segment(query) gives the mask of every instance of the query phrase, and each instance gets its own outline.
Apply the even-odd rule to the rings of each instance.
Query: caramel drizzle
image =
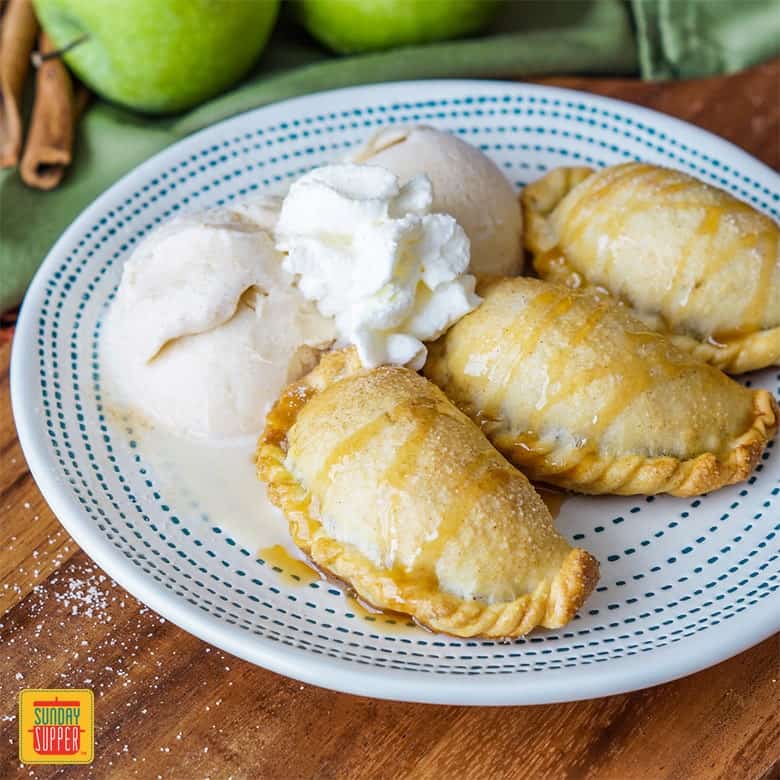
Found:
[[[320,490],[327,489],[331,469],[344,459],[366,448],[371,439],[379,435],[389,427],[405,419],[414,421],[415,426],[398,450],[393,460],[384,471],[381,480],[398,490],[404,489],[408,484],[408,477],[414,473],[428,438],[437,420],[443,413],[434,400],[418,399],[413,401],[405,400],[352,433],[339,443],[328,456],[315,479],[315,483]],[[435,577],[435,565],[441,551],[448,541],[456,535],[458,529],[473,507],[473,500],[481,490],[478,483],[473,482],[470,470],[486,457],[493,458],[492,450],[480,452],[474,460],[464,471],[469,472],[469,479],[459,483],[452,492],[452,498],[441,511],[441,520],[435,539],[423,546],[412,569],[406,570],[398,565],[392,567],[393,578],[399,583],[407,581],[412,574],[419,581],[421,576],[428,579]],[[388,515],[392,518],[398,513],[398,497],[394,496]]]
[[[760,236],[751,232],[750,234],[742,234],[735,237],[718,253],[712,263],[704,269],[701,279],[711,278],[719,273],[727,265],[734,259],[734,254],[739,250],[748,250],[756,246]]]
[[[667,170],[656,168],[642,171],[640,181],[627,182],[635,184],[635,188],[633,192],[619,208],[613,210],[611,214],[607,219],[601,232],[608,237],[613,237],[621,235],[625,224],[631,217],[652,207],[659,197],[663,197],[665,188],[661,186],[668,175]],[[598,272],[604,283],[609,283],[616,259],[614,250],[607,250],[604,254],[601,266]],[[575,234],[572,240],[579,241],[588,227],[591,219],[595,215],[592,208],[584,220],[574,227]],[[623,179],[610,187],[611,191],[617,191],[626,186],[627,180]],[[656,193],[648,199],[647,188],[657,188]],[[673,186],[678,183],[673,181],[666,186]],[[603,195],[605,202],[610,192]]]
[[[679,255],[671,282],[661,302],[661,311],[665,314],[674,310],[673,296],[681,285],[681,281],[692,254],[693,249],[702,238],[707,238],[711,246],[719,230],[724,211],[721,206],[712,206],[706,208],[703,216],[697,229],[692,232]],[[712,267],[716,265],[720,267],[725,252],[721,252],[710,266],[705,268],[702,277],[706,278],[711,272]],[[690,305],[693,292],[691,290],[685,302],[678,305],[678,311],[682,311]]]
[[[416,469],[428,437],[441,413],[436,407],[435,402],[427,402],[423,399],[417,402],[406,402],[393,411],[399,418],[405,416],[416,424],[408,437],[398,449],[395,457],[390,465],[384,472],[381,479],[395,489],[390,498],[390,506],[388,512],[391,522],[402,513],[399,492],[408,486],[408,480]],[[390,530],[392,536],[395,532]]]
[[[721,341],[760,329],[771,291],[776,259],[772,250],[772,230],[766,230],[756,233],[740,233],[727,243],[716,249],[715,242],[719,235],[723,218],[728,211],[722,206],[709,206],[698,229],[692,236],[682,251],[669,292],[662,303],[662,311],[666,316],[675,314],[670,299],[676,289],[697,240],[708,239],[711,253],[701,272],[700,280],[712,279],[734,260],[735,253],[740,249],[745,251],[757,246],[762,239],[768,244],[767,251],[762,253],[757,276],[753,284],[753,291],[743,311],[741,326],[731,332],[719,331],[709,335]],[[695,284],[686,301],[676,307],[677,313],[683,312],[691,307],[696,291]],[[745,203],[733,202],[750,211]]]
[[[663,378],[667,381],[681,375],[689,368],[689,364],[674,364],[667,362],[635,361],[642,368],[624,373],[621,377],[622,381],[619,388],[614,392],[611,400],[602,408],[592,424],[592,434],[594,438],[601,436],[624,411],[643,393],[660,380],[658,376],[651,373],[652,367],[660,368],[664,374]],[[648,337],[659,338],[658,334],[648,334]]]
[[[570,245],[578,242],[589,225],[593,217],[603,205],[606,200],[615,194],[626,181],[640,177],[644,180],[642,184],[654,181],[662,170],[646,164],[628,164],[609,169],[603,173],[603,178],[594,182],[587,192],[582,195],[579,201],[574,204],[569,212],[567,219],[567,232],[569,236],[566,242]],[[639,199],[646,196],[640,183],[635,190],[634,197],[638,205]],[[634,203],[630,202],[626,205],[626,211],[630,211]]]
[[[439,523],[434,537],[422,545],[412,566],[407,568],[395,563],[390,570],[391,578],[399,585],[407,583],[421,584],[426,582],[431,589],[439,586],[436,567],[448,543],[456,537],[482,495],[504,491],[515,475],[491,448],[485,447],[477,452],[457,473],[444,506],[439,511]],[[381,479],[400,491],[408,486],[408,478],[415,470],[437,420],[445,414],[434,400],[419,399],[414,401],[403,401],[392,409],[353,433],[337,445],[328,457],[315,481],[322,482],[333,466],[349,455],[355,453],[383,430],[405,418],[413,420],[417,425],[399,448],[392,462],[385,470]],[[397,505],[394,500],[390,513],[391,518],[395,517]]]
[[[632,197],[606,223],[604,229],[607,235],[617,235],[630,216],[657,204],[659,198],[695,190],[700,183],[688,178],[680,180],[669,170],[646,165],[628,164],[620,167],[620,173],[604,177],[572,207],[567,222],[568,244],[572,245],[580,240],[600,206],[633,176],[645,176]],[[761,328],[771,292],[773,277],[777,260],[773,245],[774,225],[770,225],[764,232],[739,236],[712,254],[701,273],[701,279],[711,278],[729,264],[738,246],[749,248],[751,242],[758,242],[762,236],[767,245],[767,251],[762,253],[761,263],[751,296],[744,309],[742,325],[730,332],[720,331],[709,335],[724,342]],[[753,215],[757,213],[748,205],[728,195],[728,208],[722,205],[706,205],[694,199],[674,200],[674,209],[705,209],[698,229],[693,233],[680,253],[672,282],[659,308],[662,317],[673,318],[691,307],[696,293],[695,286],[683,303],[674,305],[673,296],[679,285],[697,243],[708,238],[710,247],[714,245],[726,213],[740,212]],[[558,246],[537,262],[542,271],[558,257],[565,257]],[[672,181],[649,198],[644,190],[655,181],[671,176]],[[603,281],[608,279],[614,257],[608,252],[599,273]]]
[[[497,462],[492,449],[482,449],[462,468],[461,476],[468,475],[467,479],[458,478],[450,490],[449,499],[439,513],[440,518],[435,537],[424,544],[417,555],[413,564],[408,570],[396,564],[393,568],[393,577],[400,582],[413,577],[418,581],[438,582],[436,566],[447,544],[456,537],[463,524],[473,510],[478,498],[485,493],[499,490],[508,480],[509,476],[503,463]],[[415,470],[425,447],[426,442],[437,420],[443,415],[434,402],[422,405],[417,401],[396,410],[399,415],[407,416],[416,422],[417,426],[399,449],[393,462],[383,474],[383,479],[398,490],[403,490],[408,484],[408,478]],[[396,513],[397,501],[393,500],[391,512]]]
[[[625,204],[620,204],[620,212],[610,217],[608,232],[613,232],[624,224],[624,219],[635,213],[658,205],[659,200],[683,192],[696,190],[702,183],[684,174],[660,167],[643,164],[630,163],[609,169],[596,176],[600,179],[572,206],[567,219],[568,245],[578,241],[600,207],[633,177],[643,177],[642,181],[638,182],[633,197]],[[755,214],[754,208],[728,195],[729,211],[740,211],[744,213]],[[672,203],[676,209],[690,209],[709,208],[700,200],[676,200]],[[648,196],[646,187],[661,184],[655,192]],[[712,207],[726,209],[721,205]],[[664,179],[670,180],[664,184]]]
[[[761,264],[754,293],[746,308],[743,318],[744,320],[742,328],[743,332],[761,328],[768,302],[772,286],[772,281],[777,263],[776,249],[777,245],[777,237],[772,242],[772,231],[767,231],[763,236],[768,246],[767,251],[763,253]]]
[[[599,449],[599,439],[612,424],[640,395],[658,382],[677,377],[694,365],[693,359],[683,359],[678,363],[663,358],[663,337],[654,331],[630,332],[625,335],[634,344],[603,365],[597,365],[585,370],[566,374],[571,353],[594,333],[610,310],[610,303],[602,302],[594,305],[582,323],[548,364],[547,387],[555,388],[528,415],[527,432],[516,437],[513,447],[521,460],[532,461],[547,455],[547,449],[540,441],[546,415],[557,404],[571,397],[575,391],[607,377],[620,376],[620,382],[614,386],[590,424],[585,442],[590,450]],[[576,300],[576,295],[568,294],[569,307],[552,306],[537,327],[515,330],[525,334],[525,341],[511,357],[510,377],[519,363],[532,353],[536,345],[540,327],[554,326],[554,320],[560,319]],[[656,346],[655,353],[642,360],[638,356],[638,348],[643,344]],[[532,319],[534,303],[550,291],[545,291],[526,307],[526,319]],[[500,396],[505,393],[506,386],[502,384]],[[564,330],[566,326],[560,323],[557,328]]]
[[[561,400],[567,397],[575,385],[584,384],[582,372],[572,373],[568,383],[562,381],[568,365],[568,354],[586,339],[593,334],[610,308],[610,303],[600,303],[595,307],[569,341],[565,353],[560,352],[548,370],[548,387],[558,385],[558,390],[545,398],[544,403],[536,408],[530,415],[529,426],[530,430],[539,430],[540,423],[544,413]],[[585,375],[592,376],[589,381],[614,373],[611,363],[606,366],[597,366]]]
[[[504,464],[496,460],[491,450],[481,450],[463,470],[464,475],[468,475],[468,479],[462,479],[452,491],[449,501],[441,512],[436,536],[423,545],[416,559],[414,570],[421,570],[429,572],[431,576],[435,576],[436,565],[448,543],[457,536],[458,532],[473,510],[480,496],[489,493],[496,493],[505,488],[511,478],[511,474]]]
[[[645,180],[637,185],[633,198],[620,211],[612,216],[607,226],[607,232],[619,230],[630,215],[653,206],[656,201],[647,198],[643,188],[657,179],[662,179],[670,172],[648,164],[630,163],[611,167],[596,175],[596,179],[585,194],[571,206],[563,231],[567,234],[566,244],[572,246],[581,240],[586,229],[591,225],[593,217],[606,200],[617,193],[627,181],[641,177]],[[559,244],[534,258],[534,265],[540,273],[550,273],[555,265],[568,266],[577,277],[571,281],[579,281],[579,272],[560,245],[561,236],[559,236]],[[659,194],[672,194],[690,186],[688,181],[673,181],[661,189]],[[601,270],[602,274],[608,274],[611,263],[608,255]]]
[[[421,399],[415,402],[403,402],[391,414],[398,419],[404,416],[411,420],[415,423],[415,427],[405,441],[398,449],[394,460],[384,473],[382,479],[397,489],[404,487],[409,477],[415,470],[425,442],[441,412],[436,406],[436,402],[425,399]]]
[[[505,367],[504,377],[492,376],[488,386],[492,388],[483,401],[483,412],[486,417],[493,418],[497,415],[517,372],[525,359],[537,349],[539,336],[553,323],[567,312],[574,305],[575,299],[565,288],[551,288],[543,291],[532,300],[521,314],[515,318],[507,330],[511,334],[524,333],[524,342],[512,356],[512,360]],[[498,369],[500,362],[500,354],[494,365],[491,369]]]
[[[551,273],[557,274],[561,272],[568,272],[568,277],[576,282],[581,282],[581,275],[568,261],[567,257],[558,244],[551,249],[540,252],[535,255],[533,261],[534,268],[542,278]]]
[[[567,231],[571,231],[567,243],[571,245],[579,240],[599,208],[612,196],[619,194],[621,188],[633,178],[643,177],[637,183],[632,197],[624,204],[618,204],[621,210],[610,217],[607,232],[614,232],[621,227],[628,216],[657,206],[660,199],[689,191],[695,191],[701,182],[678,172],[646,164],[625,164],[596,175],[603,178],[592,185],[592,189],[583,195],[578,203],[573,204],[567,219]],[[707,208],[706,204],[694,198],[684,200],[676,199],[672,202],[676,209],[694,209]],[[731,210],[754,214],[753,208],[729,196]],[[647,186],[658,188],[648,196]]]
[[[339,442],[328,455],[313,481],[313,487],[325,494],[329,485],[331,468],[348,457],[361,451],[371,439],[379,435],[392,421],[392,415],[397,409],[379,415],[374,419],[356,430]]]
[[[548,398],[542,406],[531,414],[529,424],[529,433],[538,438],[544,426],[544,414],[557,403],[567,398],[577,389],[611,376],[620,376],[619,386],[614,387],[610,397],[606,397],[603,404],[591,421],[587,433],[583,431],[578,433],[583,437],[582,447],[590,451],[599,451],[601,443],[600,439],[609,428],[634,401],[661,379],[668,380],[680,375],[690,367],[686,364],[673,364],[669,362],[631,360],[627,370],[616,372],[614,363],[594,367],[571,375],[567,381],[561,382],[558,391]],[[663,378],[652,374],[653,368],[662,370]],[[657,334],[647,334],[647,338],[662,338]],[[533,448],[526,447],[527,454],[534,455]]]

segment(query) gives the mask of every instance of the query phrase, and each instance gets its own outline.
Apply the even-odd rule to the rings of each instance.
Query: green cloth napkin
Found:
[[[632,5],[622,0],[525,0],[506,3],[491,28],[478,38],[413,47],[383,53],[339,58],[327,53],[294,25],[283,19],[253,73],[236,89],[179,117],[145,118],[99,100],[90,108],[80,124],[74,164],[59,188],[47,194],[24,187],[15,170],[0,171],[0,312],[17,304],[48,249],[78,213],[119,177],[170,143],[228,116],[292,96],[363,83],[441,77],[513,77],[560,73],[627,75],[639,72],[648,78],[721,72],[749,65],[780,50],[779,0],[633,0]]]
[[[780,0],[631,0],[636,23],[638,49],[642,77],[650,79],[679,79],[704,77],[720,73],[729,73],[780,54]]]

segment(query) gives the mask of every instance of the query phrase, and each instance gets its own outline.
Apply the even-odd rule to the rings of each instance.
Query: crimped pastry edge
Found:
[[[767,443],[777,431],[780,410],[772,394],[764,389],[753,392],[753,416],[750,428],[731,442],[724,458],[708,451],[688,460],[669,456],[649,457],[637,454],[611,456],[571,448],[565,458],[557,453],[553,463],[550,458],[555,446],[525,433],[521,442],[513,434],[496,428],[496,423],[482,422],[482,429],[497,449],[532,480],[546,482],[565,489],[584,494],[649,495],[664,493],[679,497],[693,497],[747,479],[756,465]],[[459,408],[476,422],[479,418],[478,412],[469,402],[459,403]]]
[[[591,284],[580,271],[571,266],[563,252],[558,253],[554,268],[543,268],[539,260],[543,254],[554,251],[557,245],[557,238],[547,218],[569,193],[595,173],[594,169],[583,167],[562,167],[553,170],[523,189],[521,197],[525,220],[524,245],[533,254],[533,268],[541,278],[579,290],[591,290],[601,295],[609,294],[646,322],[654,329],[665,334],[681,349],[729,374],[739,374],[779,364],[780,358],[780,326],[758,330],[733,338],[722,344],[714,341],[700,339],[688,334],[676,331],[658,314],[637,309],[630,302],[598,285]]]
[[[435,631],[461,637],[514,638],[526,634],[535,627],[560,628],[570,621],[598,582],[599,565],[595,558],[581,548],[571,548],[554,579],[542,581],[533,593],[525,594],[512,601],[490,604],[477,600],[468,600],[428,587],[425,583],[398,583],[389,571],[379,568],[355,547],[329,537],[311,510],[312,497],[285,466],[287,433],[295,422],[298,412],[311,396],[336,381],[363,369],[353,348],[328,354],[310,374],[287,388],[267,416],[265,429],[259,440],[256,455],[257,476],[267,484],[269,499],[286,514],[294,542],[322,571],[348,583],[362,599],[374,606],[411,615],[418,623]]]

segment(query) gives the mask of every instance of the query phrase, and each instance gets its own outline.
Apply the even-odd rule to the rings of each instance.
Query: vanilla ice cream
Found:
[[[428,127],[390,127],[379,131],[349,158],[353,162],[381,166],[393,172],[404,183],[420,173],[427,174],[433,186],[432,212],[450,214],[464,229],[471,242],[471,273],[509,276],[519,274],[523,267],[521,210],[517,195],[509,182],[494,162],[478,149],[453,135]]]
[[[284,268],[298,277],[298,287],[306,298],[317,303],[321,315],[334,317],[341,341],[355,344],[363,364],[370,367],[382,364],[408,365],[416,370],[423,365],[427,352],[423,342],[435,339],[457,320],[476,307],[481,300],[474,294],[475,277],[465,274],[469,264],[469,239],[451,215],[431,213],[433,194],[430,180],[425,175],[413,177],[402,187],[394,174],[378,166],[339,164],[315,169],[295,181],[284,199],[276,228],[277,248],[287,253]]]
[[[219,224],[234,224],[243,225],[250,229],[260,229],[272,234],[277,221],[283,197],[278,195],[262,194],[255,194],[240,200],[236,200],[227,205],[209,210],[202,215],[208,222]]]
[[[336,325],[317,311],[295,287],[293,277],[281,267],[281,258],[263,227],[271,227],[277,215],[273,202],[257,199],[236,208],[219,209],[199,215],[177,218],[155,230],[135,251],[125,265],[120,285],[103,327],[102,351],[112,395],[140,418],[190,436],[217,439],[259,434],[266,412],[286,384],[313,365],[317,350],[333,342]]]

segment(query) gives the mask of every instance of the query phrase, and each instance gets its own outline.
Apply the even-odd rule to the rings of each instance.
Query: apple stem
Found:
[[[39,68],[45,62],[52,59],[59,58],[66,53],[89,39],[89,34],[85,33],[64,46],[58,49],[49,52],[43,53],[39,51],[33,51],[31,55],[31,62],[34,67]]]

